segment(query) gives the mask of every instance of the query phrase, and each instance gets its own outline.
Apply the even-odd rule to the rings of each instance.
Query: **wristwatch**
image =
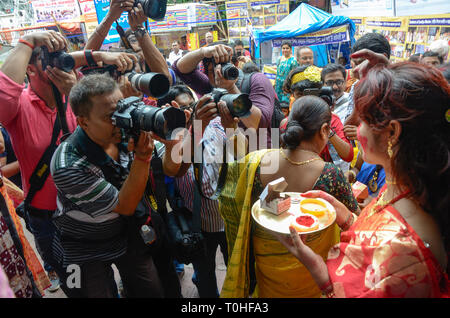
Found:
[[[147,32],[147,30],[142,26],[139,27],[134,31],[132,33],[136,38],[140,38],[144,37]]]

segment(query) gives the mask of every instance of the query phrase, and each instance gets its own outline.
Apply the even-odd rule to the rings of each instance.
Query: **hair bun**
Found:
[[[304,130],[302,126],[298,121],[292,120],[290,122],[289,120],[284,133],[281,137],[283,142],[287,148],[292,149],[294,149],[299,145],[304,133]]]

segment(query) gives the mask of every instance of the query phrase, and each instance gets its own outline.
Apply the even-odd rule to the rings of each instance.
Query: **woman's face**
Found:
[[[285,46],[282,46],[282,52],[283,56],[287,57],[291,57],[290,56],[292,52],[291,48],[287,45],[283,45]]]
[[[357,130],[357,137],[363,156],[363,160],[368,163],[373,164],[379,164],[384,166],[386,162],[389,158],[387,154],[387,137],[384,133],[380,133],[369,126],[366,122],[362,121]]]

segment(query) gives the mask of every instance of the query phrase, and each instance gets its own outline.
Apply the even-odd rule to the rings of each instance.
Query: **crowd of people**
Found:
[[[45,65],[41,51],[65,52],[68,41],[55,30],[24,35],[0,68],[0,297],[42,297],[61,288],[67,297],[114,297],[182,298],[180,279],[185,264],[193,263],[193,278],[200,298],[395,297],[446,297],[450,293],[448,257],[449,250],[450,92],[447,44],[405,62],[390,62],[390,43],[379,33],[364,34],[352,47],[350,71],[340,63],[331,63],[320,68],[315,65],[313,49],[303,46],[294,57],[290,41],[283,41],[274,85],[260,70],[242,43],[215,42],[208,31],[205,46],[188,52],[178,41],[171,43],[172,51],[166,60],[142,24],[147,19],[140,4],[135,8],[133,0],[111,0],[110,10],[81,51],[68,53],[75,63],[69,71],[58,65]],[[289,235],[274,233],[253,220],[250,212],[268,183],[282,177],[287,181],[287,192],[298,192],[305,198],[322,198],[336,209],[336,222],[316,235],[302,236],[291,226]],[[134,102],[128,110],[143,114],[173,110],[184,119],[183,132],[170,136],[161,134],[158,125],[132,133],[119,125],[118,105]],[[191,229],[198,220],[200,248],[187,260],[175,252],[171,216],[186,210]],[[124,73],[161,73],[170,87],[162,96],[147,96]],[[117,49],[100,50],[110,27],[127,10],[130,26]],[[220,290],[216,279],[216,253],[219,248],[227,268],[225,280]],[[362,199],[355,195],[351,185],[357,181],[367,186],[369,195]],[[24,234],[21,217],[34,238],[39,256]],[[202,155],[200,168],[194,157],[198,149]],[[235,98],[232,104],[225,98],[213,98],[219,94]],[[232,67],[239,76],[235,77],[224,74]],[[113,265],[117,268],[121,282],[116,281]],[[248,99],[246,112],[238,109]],[[164,125],[177,120],[171,116]],[[277,162],[275,170],[267,168]]]

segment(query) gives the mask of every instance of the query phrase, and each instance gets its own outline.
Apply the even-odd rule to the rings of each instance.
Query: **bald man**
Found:
[[[300,66],[307,65],[314,65],[314,54],[311,48],[307,47],[302,47],[298,52],[298,56],[297,60]]]

